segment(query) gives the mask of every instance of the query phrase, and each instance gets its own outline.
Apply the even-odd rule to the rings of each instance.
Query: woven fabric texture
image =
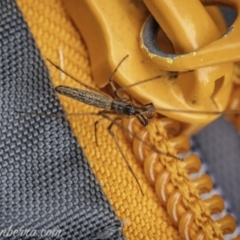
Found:
[[[131,147],[124,136],[123,131],[117,127],[113,129],[121,147],[136,174],[145,195],[141,195],[138,187],[107,130],[109,124],[107,120],[100,122],[97,133],[99,146],[96,146],[94,135],[94,122],[99,118],[82,114],[77,117],[53,117],[15,112],[17,110],[50,114],[61,113],[82,113],[97,112],[98,110],[68,98],[55,95],[54,86],[63,85],[82,88],[79,84],[59,71],[46,60],[48,58],[69,73],[90,86],[97,87],[92,80],[88,59],[87,51],[83,42],[67,14],[60,0],[15,0],[2,0],[0,8],[1,23],[0,34],[0,95],[0,131],[1,213],[0,229],[60,229],[62,233],[62,239],[123,239],[124,235],[128,239],[180,239],[178,230],[173,226],[165,208],[160,205],[154,190],[145,178],[142,168],[133,156]],[[202,210],[197,208],[197,212],[202,219]],[[205,221],[205,228],[209,229],[210,224]],[[182,190],[182,194],[189,194],[188,190]],[[123,224],[123,234],[121,228]],[[194,187],[190,188],[195,191]]]
[[[152,187],[148,183],[142,171],[142,167],[140,166],[132,155],[131,147],[127,142],[121,129],[114,127],[114,131],[119,141],[121,148],[126,155],[140,183],[145,195],[143,197],[134,179],[129,171],[118,150],[107,130],[109,123],[105,120],[99,123],[97,136],[98,136],[99,147],[96,146],[94,138],[94,122],[99,118],[85,115],[77,117],[68,117],[72,129],[84,151],[92,168],[106,195],[120,220],[125,222],[123,229],[124,234],[127,239],[179,239],[179,235],[178,231],[172,224],[165,208],[160,205]],[[82,41],[64,9],[61,1],[53,0],[38,1],[37,5],[35,0],[18,0],[17,2],[25,18],[44,59],[48,58],[68,72],[72,75],[91,86],[96,87],[90,76],[90,69],[86,50]],[[89,112],[98,111],[94,108],[77,102],[66,97],[59,96],[62,105],[66,112],[70,113]],[[82,88],[82,87],[71,79],[63,75],[59,70],[55,69],[52,65],[45,61],[48,68],[54,85],[65,85]],[[30,97],[27,103],[29,104],[23,107],[29,111],[47,112],[47,109],[39,107],[39,103],[34,109],[31,105],[31,101]],[[59,138],[65,139],[61,129],[53,135]],[[52,87],[44,91],[49,91],[53,94]],[[33,119],[32,115],[24,118]],[[70,156],[63,159],[67,162]],[[38,70],[35,70],[36,74],[39,74]]]
[[[0,4],[0,59],[0,174],[1,178],[0,199],[1,218],[0,223],[0,239],[5,239],[3,234],[10,234],[8,239],[55,239],[54,237],[43,237],[29,238],[27,234],[12,236],[10,230],[30,230],[32,235],[43,234],[42,230],[53,230],[53,235],[61,229],[61,237],[55,237],[59,239],[123,239],[121,224],[95,178],[89,165],[71,130],[69,123],[62,117],[55,118],[17,113],[16,110],[33,111],[47,113],[59,113],[63,112],[52,85],[41,55],[18,7],[13,0],[2,0]],[[40,26],[44,18],[40,12],[47,4],[54,6],[47,8],[50,12],[44,14],[50,16],[53,11],[53,20],[67,25],[63,12],[58,13],[57,0],[55,8],[53,1],[42,1],[38,6],[36,1],[21,1],[19,5],[25,5],[30,16],[39,20]],[[49,21],[45,21],[44,29],[34,23],[33,31],[39,31],[38,43],[49,58],[51,58],[54,50],[54,45],[59,46],[64,43],[58,42],[60,38],[54,39],[61,29],[55,25],[57,31],[52,36]],[[75,51],[74,47],[70,47],[69,51],[71,56],[75,56],[88,74],[85,49],[78,41],[78,37],[72,28],[68,31],[63,31],[64,40],[68,39],[70,44],[76,47],[79,51]],[[80,121],[78,125],[84,133],[84,125]],[[36,15],[34,8],[41,7]],[[55,79],[60,78],[55,72]],[[51,32],[45,32],[47,28]],[[42,39],[41,35],[47,37]]]
[[[73,133],[77,138],[78,142],[81,146],[106,196],[119,219],[126,223],[123,227],[124,236],[128,239],[180,239],[178,230],[172,224],[165,208],[160,205],[154,190],[146,180],[142,168],[132,155],[131,147],[127,142],[121,129],[115,127],[114,131],[121,147],[136,174],[145,195],[143,197],[134,179],[129,171],[107,129],[109,122],[105,120],[99,123],[97,132],[99,147],[96,146],[94,135],[94,122],[99,118],[87,115],[80,115],[76,117],[68,117],[72,132],[67,122],[62,118],[48,118],[43,116],[23,115],[17,114],[18,118],[22,121],[24,131],[30,130],[36,150],[28,155],[31,163],[39,159],[39,151],[47,160],[41,162],[40,167],[34,171],[34,175],[44,171],[48,172],[44,176],[45,182],[52,181],[55,185],[54,191],[59,191],[61,196],[67,196],[66,205],[78,209],[82,217],[90,217],[94,226],[97,216],[107,227],[107,220],[112,219],[112,229],[119,229],[120,226],[110,208],[89,214],[85,209],[79,209],[80,199],[86,197],[91,199],[89,206],[96,201],[96,196],[103,199],[105,204],[107,203],[93,177],[85,161],[87,171],[78,170],[78,165],[71,165],[72,161],[79,165],[78,155],[70,150],[74,147],[78,149]],[[41,0],[36,5],[36,0],[17,0],[17,4],[21,10],[36,43],[40,50],[43,60],[48,68],[54,86],[63,85],[82,88],[79,84],[63,74],[46,61],[47,57],[66,71],[90,86],[97,87],[91,79],[87,52],[83,42],[67,14],[61,1],[53,0]],[[32,59],[28,56],[26,61],[19,61],[27,67],[26,73],[24,69],[20,64],[21,73],[16,75],[16,79],[20,79],[13,86],[27,98],[13,96],[14,106],[27,111],[33,111],[45,113],[59,113],[62,109],[55,103],[59,103],[50,82],[46,87],[39,88],[40,82],[47,78],[47,71],[44,73],[31,63]],[[80,113],[95,112],[99,110],[59,95],[61,105],[67,113]],[[203,221],[206,213],[203,209],[191,204],[206,230],[209,237],[212,233],[211,222]],[[45,141],[43,145],[38,143],[38,136],[46,135],[54,142],[46,156]],[[69,225],[73,224],[72,220],[76,216],[68,210],[61,226],[66,226],[69,220]],[[34,85],[25,83],[24,91],[19,89],[17,84],[22,84],[22,80],[34,79]],[[65,171],[57,169],[61,166],[63,169],[65,165],[72,167],[70,172],[75,176],[70,178]],[[46,197],[46,202],[50,201],[54,206],[57,213],[61,207]],[[85,177],[91,178],[93,183],[85,187]],[[44,129],[39,134],[36,130],[36,121]],[[55,172],[59,175],[59,179],[50,180]],[[26,54],[29,53],[27,40],[24,43]],[[50,126],[53,121],[58,126],[51,131]],[[58,185],[62,184],[67,187],[60,192]],[[75,192],[69,196],[65,193],[73,188]],[[77,224],[76,228],[87,227],[84,221],[83,225]],[[56,148],[56,142],[60,141],[61,149]],[[186,195],[190,192],[187,188],[181,192]],[[43,64],[39,59],[40,68],[45,68]],[[46,164],[49,159],[51,155],[51,164]],[[48,93],[53,99],[48,101]],[[27,125],[25,121],[29,121],[33,125]],[[34,185],[38,190],[38,181]],[[45,189],[51,184],[44,184]],[[86,23],[90,28],[92,23]],[[12,15],[12,22],[16,21]],[[197,191],[192,187],[192,192]],[[96,229],[102,228],[97,225]],[[85,190],[80,192],[79,188]],[[220,231],[217,226],[215,230]],[[176,174],[177,179],[181,178]],[[118,239],[113,237],[110,239]]]

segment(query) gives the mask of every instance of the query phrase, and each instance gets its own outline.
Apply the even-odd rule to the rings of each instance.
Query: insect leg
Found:
[[[118,121],[123,119],[119,117],[118,117],[114,119],[108,127],[108,130],[114,141],[119,151],[127,166],[129,170],[133,176],[138,185],[140,190],[142,194],[143,195],[144,195],[143,191],[137,178],[131,167],[122,150],[117,140],[113,131],[112,130],[112,126]],[[104,118],[104,115],[103,116]]]
[[[49,59],[46,60],[49,62],[56,68],[67,76],[69,77],[76,82],[89,89],[96,92],[101,93],[102,93],[101,91],[90,86],[84,83],[67,72],[62,69],[57,65],[54,63]]]
[[[97,116],[100,114],[98,113],[91,112],[77,113],[61,113],[51,114],[35,112],[30,112],[19,110],[21,111],[17,110],[13,110],[17,113],[22,114],[34,115],[38,116],[55,117],[63,117],[74,116],[76,117],[84,115]]]
[[[96,121],[95,121],[94,125],[95,137],[95,142],[97,146],[99,146],[98,142],[97,133],[97,127],[100,121],[104,120],[106,118],[103,117],[101,118]]]
[[[129,55],[126,55],[119,63],[116,67],[112,73],[109,78],[109,82],[112,88],[114,96],[118,99],[122,99],[121,98],[118,93],[116,86],[115,86],[113,77],[122,63]]]

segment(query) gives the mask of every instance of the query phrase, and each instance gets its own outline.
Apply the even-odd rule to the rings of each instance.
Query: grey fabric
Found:
[[[221,189],[222,195],[227,203],[227,210],[237,218],[238,222],[240,222],[240,165],[240,137],[237,132],[234,126],[223,118],[220,118],[205,128],[193,138],[196,148],[202,152],[202,161],[207,165],[210,174],[214,180],[215,187]]]
[[[19,9],[13,0],[1,0],[0,7],[0,133],[0,232],[9,229],[22,229],[39,230],[60,229],[62,233],[60,239],[123,239],[121,225],[108,201],[103,193],[90,168],[88,163],[71,130],[69,124],[64,118],[40,116],[16,113],[16,110],[34,111],[44,113],[61,113],[62,111],[40,54]],[[25,236],[12,236],[7,239],[29,239]],[[55,239],[45,237],[43,239]]]

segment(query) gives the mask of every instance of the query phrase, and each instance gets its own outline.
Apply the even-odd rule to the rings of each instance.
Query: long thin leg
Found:
[[[192,71],[187,71],[189,72],[184,72],[180,73],[174,72],[167,74],[158,75],[147,79],[143,80],[140,81],[123,87],[116,90],[116,94],[119,94],[119,92],[124,91],[129,88],[133,87],[140,84],[155,80],[162,78],[169,78],[167,79],[177,78],[178,76],[178,75],[190,72]]]
[[[143,195],[144,195],[143,191],[137,178],[131,167],[122,150],[120,147],[118,142],[113,131],[112,132],[112,127],[116,122],[117,121],[121,120],[123,119],[118,117],[114,119],[108,127],[108,130],[114,141],[117,147],[120,152],[120,153],[126,164],[129,170],[135,179],[135,180],[137,183],[142,194]]]
[[[49,59],[46,60],[48,61],[56,68],[69,77],[83,86],[93,91],[100,93],[102,93],[101,91],[90,86],[89,86],[73,76],[59,67],[59,66],[54,63]]]
[[[128,56],[127,54],[119,63],[116,67],[112,73],[109,78],[109,82],[112,88],[114,96],[118,99],[122,99],[121,98],[118,93],[117,90],[116,86],[115,86],[113,77],[117,71],[120,66],[123,62]]]
[[[101,113],[88,112],[80,113],[64,113],[48,114],[46,113],[32,112],[14,110],[16,113],[23,114],[34,115],[38,116],[55,117],[61,117],[76,116],[89,115],[94,116],[101,115]]]
[[[131,134],[131,136],[139,141],[144,143],[145,146],[159,154],[169,157],[171,157],[177,160],[181,160],[182,161],[183,159],[177,157],[171,154],[166,152],[162,152],[155,147],[153,145],[146,141],[144,141],[136,134],[135,134],[127,129],[128,128],[123,127],[119,122],[118,124],[115,120],[114,124],[121,129],[126,132]],[[108,115],[103,113],[104,112],[100,112],[100,113],[103,117],[107,119],[111,122],[113,121]],[[118,117],[118,119],[122,119],[122,117]]]
[[[97,125],[100,124],[98,123],[106,118],[103,117],[101,118],[96,121],[95,121],[94,125],[95,135],[95,142],[98,147],[99,145],[98,144],[97,131]]]

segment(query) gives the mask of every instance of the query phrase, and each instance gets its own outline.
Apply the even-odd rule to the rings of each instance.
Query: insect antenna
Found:
[[[89,115],[93,116],[97,116],[99,115],[98,111],[97,113],[92,112],[76,113],[61,113],[51,114],[35,112],[31,112],[19,110],[13,110],[17,113],[22,114],[34,115],[38,116],[55,117],[61,117],[76,116]]]
[[[103,94],[104,94],[103,92],[99,90],[84,83],[67,72],[62,69],[56,64],[49,59],[46,60],[51,63],[53,66],[66,75],[78,83],[87,88],[90,90]]]
[[[148,82],[163,78],[174,79],[172,78],[177,78],[178,76],[179,75],[191,72],[194,72],[192,71],[188,71],[186,72],[170,72],[172,73],[158,75],[147,79],[141,80],[138,82],[125,86],[122,87],[116,90],[117,92],[118,93],[122,91],[124,91],[129,88],[131,88],[138,85]]]

